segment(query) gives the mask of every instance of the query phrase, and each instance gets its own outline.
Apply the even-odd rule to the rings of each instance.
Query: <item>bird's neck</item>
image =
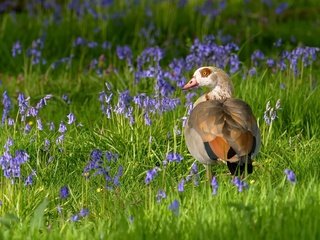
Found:
[[[209,92],[206,94],[205,95],[206,100],[222,100],[233,97],[232,96],[232,93],[233,89],[231,83],[232,82],[227,82],[225,81],[221,83],[218,82],[216,86]]]

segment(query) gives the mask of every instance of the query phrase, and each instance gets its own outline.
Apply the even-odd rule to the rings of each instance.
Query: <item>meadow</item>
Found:
[[[1,95],[0,174],[0,239],[273,239],[320,239],[320,92],[319,83],[320,19],[318,1],[278,1],[272,0],[250,1],[144,0],[130,1],[94,0],[46,1],[0,1],[0,91]],[[217,181],[207,181],[204,166],[198,163],[187,151],[182,129],[190,106],[206,89],[182,92],[181,88],[199,66],[213,65],[224,69],[230,76],[235,88],[235,96],[249,103],[257,119],[261,132],[262,144],[260,152],[254,161],[254,172],[242,179],[233,178],[225,165],[212,166]]]

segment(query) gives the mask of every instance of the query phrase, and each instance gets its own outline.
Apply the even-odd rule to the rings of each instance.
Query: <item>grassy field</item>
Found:
[[[180,1],[73,1],[64,4],[54,1],[30,1],[24,5],[15,5],[13,1],[1,1],[0,6],[0,90],[2,98],[1,110],[0,161],[0,239],[255,239],[320,239],[320,140],[319,35],[320,14],[317,1]],[[186,147],[183,134],[183,123],[190,105],[206,89],[197,89],[193,93],[182,91],[181,86],[191,77],[194,70],[203,65],[216,65],[229,73],[234,84],[236,97],[249,102],[257,119],[262,137],[261,151],[254,162],[254,172],[237,183],[229,174],[225,164],[212,167],[217,181],[212,188],[206,179],[204,167],[193,159]]]

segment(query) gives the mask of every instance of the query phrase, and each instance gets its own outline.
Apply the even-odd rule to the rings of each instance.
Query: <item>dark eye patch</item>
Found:
[[[200,70],[201,77],[206,77],[210,75],[211,74],[211,70],[208,68],[204,68]]]

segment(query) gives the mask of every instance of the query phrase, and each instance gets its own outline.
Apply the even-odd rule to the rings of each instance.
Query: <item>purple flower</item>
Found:
[[[60,198],[62,199],[66,199],[69,195],[69,188],[67,186],[63,186],[62,188],[61,186],[60,193]]]
[[[263,117],[267,125],[270,125],[277,117],[277,110],[279,110],[281,106],[280,105],[280,99],[278,99],[275,105],[275,107],[271,107],[270,105],[270,101],[268,101],[266,105],[266,109],[264,113],[264,115]]]
[[[93,41],[91,41],[87,43],[87,46],[90,48],[96,48],[98,45],[98,43]]]
[[[73,222],[78,222],[80,220],[80,216],[78,214],[74,214],[76,215],[71,216],[70,220]]]
[[[46,62],[46,61],[42,56],[42,49],[44,46],[44,39],[40,38],[38,38],[32,42],[32,46],[31,47],[27,49],[27,56],[31,58],[31,61],[32,65],[36,65],[42,63],[40,64],[45,64]]]
[[[30,124],[28,123],[27,122],[24,129],[24,133],[27,134],[31,131],[32,128]]]
[[[288,3],[287,2],[283,2],[279,4],[275,10],[275,14],[279,15],[283,13],[288,7]]]
[[[71,101],[67,94],[63,94],[62,97],[61,97],[64,102],[69,105],[71,104]]]
[[[99,96],[99,100],[102,112],[108,117],[106,118],[111,118],[111,112],[112,110],[111,101],[113,94],[114,93],[110,93],[110,95],[107,95],[104,90],[103,92],[100,92]]]
[[[47,151],[49,150],[50,146],[51,142],[50,144],[50,140],[46,139],[44,141],[44,150]]]
[[[24,94],[23,93],[19,93],[18,98],[19,113],[22,115],[26,115],[27,113],[27,111],[29,107],[29,98],[25,98]]]
[[[267,59],[266,63],[269,68],[270,66],[270,68],[275,66],[275,61],[273,59],[269,58],[270,59]]]
[[[4,91],[3,96],[2,102],[3,104],[3,112],[2,119],[2,123],[3,125],[5,121],[8,117],[9,112],[11,108],[11,100],[7,93],[7,91]]]
[[[67,129],[64,123],[62,121],[59,126],[59,128],[58,132],[63,133],[64,133],[68,130]]]
[[[119,186],[120,184],[120,178],[123,174],[123,166],[120,165],[118,168],[118,170],[116,174],[113,179],[113,183],[115,186]]]
[[[297,182],[295,174],[292,170],[288,169],[285,169],[284,172],[286,174],[287,178],[288,181],[294,184]]]
[[[10,118],[8,118],[8,124],[9,126],[13,126],[15,123],[14,119]]]
[[[252,60],[254,66],[258,66],[259,60],[263,60],[265,58],[264,54],[261,50],[257,50],[253,52],[251,56],[251,60]]]
[[[13,140],[10,136],[10,138],[8,138],[4,146],[4,148],[7,152],[11,149],[10,148],[13,144]]]
[[[65,136],[66,135],[62,134],[59,136],[58,137],[56,140],[56,144],[60,144],[63,143]]]
[[[256,75],[257,72],[255,67],[252,67],[248,72],[249,76],[252,76]]]
[[[43,127],[42,122],[40,118],[37,118],[36,122],[37,120],[37,129],[40,131],[44,130],[43,129]]]
[[[36,106],[36,109],[40,109],[47,105],[47,101],[53,97],[51,96],[53,95],[49,94],[47,95],[38,102]]]
[[[160,203],[162,199],[165,199],[167,197],[165,191],[163,190],[158,190],[156,197],[158,203]]]
[[[169,209],[176,215],[180,214],[179,213],[179,210],[180,204],[178,200],[174,200],[169,206]]]
[[[183,158],[180,154],[172,152],[169,152],[167,155],[166,159],[170,162],[178,162],[178,163],[182,161],[183,159]]]
[[[85,217],[88,216],[89,212],[89,209],[87,208],[82,208],[79,213],[80,218],[81,217]]]
[[[29,186],[33,184],[33,176],[37,175],[35,174],[37,173],[33,170],[32,169],[32,173],[26,177],[24,184],[25,186]]]
[[[242,189],[248,188],[248,184],[245,181],[241,180],[238,176],[234,176],[236,177],[233,177],[232,182],[238,189],[239,192],[241,192],[244,190]]]
[[[70,113],[67,115],[68,119],[68,123],[69,125],[75,122],[76,119],[73,113]]]
[[[218,184],[216,177],[213,177],[211,183],[212,191],[212,195],[216,195],[217,194]]]
[[[184,190],[185,179],[183,179],[179,182],[178,187],[178,192],[183,192]]]
[[[50,122],[49,125],[49,129],[50,131],[54,131],[55,130],[55,126],[53,122]]]
[[[19,41],[17,41],[17,43],[16,41],[12,47],[12,56],[15,57],[18,55],[20,55],[22,52],[22,47]]]
[[[59,215],[60,214],[62,213],[62,208],[59,204],[57,207],[57,211]]]
[[[132,56],[132,51],[130,47],[126,45],[124,46],[117,46],[116,51],[117,55],[120,60],[126,60],[128,66],[130,71],[133,71]]]
[[[86,44],[86,40],[81,37],[77,37],[73,43],[73,46],[76,46],[74,47],[84,45]]]
[[[159,170],[159,169],[160,168],[156,167],[152,169],[147,171],[145,180],[145,184],[147,184],[148,185],[156,176]]]
[[[146,111],[144,114],[145,125],[149,126],[153,123],[152,122],[150,118],[148,113]]]
[[[27,116],[37,117],[35,116],[37,116],[39,111],[38,110],[37,108],[33,107],[29,107],[27,114]]]
[[[275,41],[273,45],[276,47],[281,47],[283,43],[281,38],[279,38],[276,42]]]
[[[116,104],[115,112],[118,114],[124,114],[128,112],[128,109],[132,100],[132,97],[130,95],[129,90],[128,90],[121,92],[119,96],[117,106]]]

